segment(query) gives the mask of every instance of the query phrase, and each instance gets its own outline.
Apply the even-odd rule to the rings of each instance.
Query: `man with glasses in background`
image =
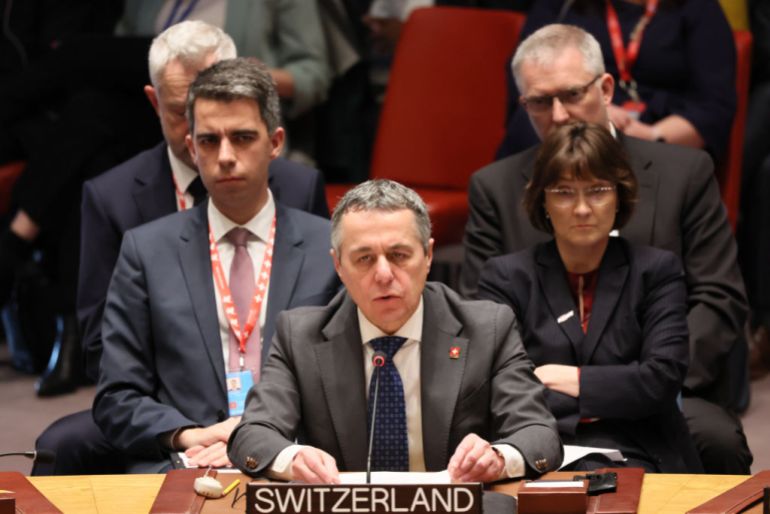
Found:
[[[683,411],[707,473],[749,474],[752,458],[737,413],[746,407],[748,400],[747,349],[743,331],[747,308],[743,281],[737,265],[736,246],[713,173],[713,162],[705,152],[674,145],[643,141],[620,133],[609,123],[608,110],[615,86],[613,77],[605,71],[600,46],[593,36],[574,26],[553,24],[536,31],[519,45],[512,63],[514,78],[522,95],[520,99],[539,138],[570,120],[580,120],[607,126],[624,147],[640,185],[639,200],[633,216],[620,234],[633,243],[673,250],[684,262],[688,292],[688,322],[690,334],[690,364],[683,390]],[[530,178],[538,146],[486,166],[472,176],[469,187],[470,212],[464,239],[465,254],[460,289],[465,296],[475,297],[482,264],[491,257],[517,251],[545,240],[548,236],[531,226],[520,202]]]

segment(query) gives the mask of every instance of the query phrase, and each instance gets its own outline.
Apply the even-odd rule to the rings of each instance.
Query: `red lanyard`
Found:
[[[186,201],[184,192],[182,192],[178,186],[175,176],[172,171],[172,180],[174,184],[175,191],[177,202],[178,210],[183,211],[187,209]]]
[[[636,61],[645,29],[657,11],[659,0],[647,0],[644,14],[635,27],[630,36],[628,47],[624,48],[621,29],[616,11],[610,0],[606,0],[606,20],[612,46],[620,77],[620,85],[625,89],[630,86],[636,94],[635,85],[630,72]],[[633,98],[636,102],[639,98]]]
[[[241,329],[229,286],[223,270],[216,243],[210,225],[209,226],[210,254],[214,279],[217,288],[223,305],[225,316],[239,343],[239,349],[241,356],[245,354],[247,341],[258,321],[260,311],[269,280],[272,262],[276,225],[276,219],[274,216],[263,259],[245,326]]]

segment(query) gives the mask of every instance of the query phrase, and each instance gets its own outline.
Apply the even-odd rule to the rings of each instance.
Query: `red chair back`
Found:
[[[518,42],[519,34],[525,18],[521,14],[505,11],[444,7],[416,9],[403,28],[394,58],[375,143],[370,176],[374,178],[389,178],[414,187],[418,186],[465,190],[472,172],[493,161],[496,148],[503,135],[506,109],[506,75],[511,70],[506,64]]]
[[[734,36],[736,48],[736,86],[737,98],[736,111],[725,156],[717,165],[716,174],[718,180],[723,201],[727,209],[728,218],[734,230],[735,229],[738,217],[739,209],[744,139],[750,80],[751,62],[751,55],[753,39],[750,31],[735,31]]]
[[[17,180],[26,166],[26,162],[22,161],[16,161],[0,166],[0,214],[4,214],[9,210],[11,202],[11,193],[14,185]]]

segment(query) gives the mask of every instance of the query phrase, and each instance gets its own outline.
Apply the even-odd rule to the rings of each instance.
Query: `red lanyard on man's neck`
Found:
[[[630,36],[628,47],[624,47],[622,34],[616,10],[610,0],[606,0],[606,20],[615,59],[617,64],[621,85],[625,88],[633,83],[633,79],[630,71],[638,57],[640,47],[644,32],[647,26],[657,11],[659,0],[647,0],[644,14],[635,27]]]
[[[220,259],[216,241],[209,225],[209,232],[210,255],[214,280],[219,293],[226,318],[238,342],[241,355],[245,354],[247,341],[258,321],[270,277],[275,239],[276,227],[276,218],[274,215],[260,270],[256,278],[256,283],[246,322],[244,327],[240,326],[236,309],[225,273]]]

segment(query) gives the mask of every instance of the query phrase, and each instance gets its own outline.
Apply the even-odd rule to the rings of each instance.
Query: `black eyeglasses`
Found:
[[[532,96],[526,97],[522,96],[519,101],[524,108],[531,114],[541,114],[547,112],[552,108],[554,98],[557,98],[563,105],[575,105],[581,102],[584,98],[589,88],[603,75],[597,75],[591,81],[584,85],[571,88],[558,92],[552,95]]]

